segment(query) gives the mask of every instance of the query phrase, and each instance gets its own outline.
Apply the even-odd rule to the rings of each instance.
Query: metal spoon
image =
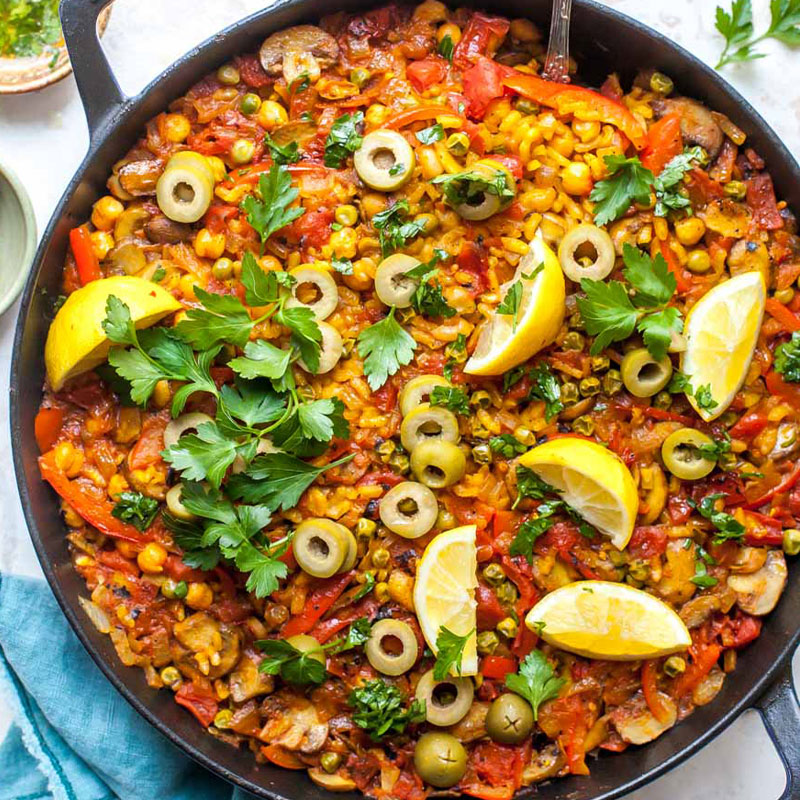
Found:
[[[553,9],[547,55],[542,75],[545,79],[559,83],[569,83],[570,79],[568,74],[569,62],[569,31],[572,0],[553,0]]]

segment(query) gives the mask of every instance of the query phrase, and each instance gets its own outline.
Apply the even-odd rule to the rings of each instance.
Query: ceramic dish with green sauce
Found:
[[[31,202],[19,178],[0,163],[0,242],[4,243],[0,251],[0,314],[6,311],[19,294],[26,280],[34,252],[37,239],[36,223]]]

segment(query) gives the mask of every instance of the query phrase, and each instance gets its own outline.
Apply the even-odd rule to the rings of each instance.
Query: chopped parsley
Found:
[[[437,49],[438,54],[447,60],[452,63],[455,46],[450,35],[446,34],[439,43]]]
[[[426,230],[424,222],[405,219],[409,212],[409,205],[407,200],[403,199],[373,217],[372,222],[373,227],[379,231],[379,236],[382,252],[384,258],[405,245],[410,240]]]
[[[331,265],[338,273],[345,275],[353,275],[353,265],[351,260],[346,258],[340,258],[334,253],[331,260]]]
[[[704,497],[698,505],[691,500],[689,502],[705,519],[709,520],[716,529],[714,536],[714,543],[719,544],[729,540],[741,540],[745,534],[745,526],[731,515],[715,508],[715,502],[724,496],[719,493],[713,493]]]
[[[375,679],[366,682],[351,692],[348,698],[348,703],[353,710],[353,722],[367,732],[374,741],[379,741],[386,735],[395,735],[403,733],[409,724],[422,722],[425,718],[425,706],[423,702],[415,700],[407,707],[407,696],[396,686],[379,679]]]
[[[159,504],[157,500],[146,496],[138,492],[122,492],[118,496],[112,511],[113,516],[132,525],[138,530],[143,532],[151,525],[158,511]]]
[[[346,113],[337,118],[334,122],[327,137],[325,144],[324,162],[325,166],[339,169],[351,152],[355,152],[361,146],[362,138],[359,130],[364,120],[363,112],[357,111],[352,113]]]
[[[529,448],[510,434],[501,434],[490,439],[489,444],[492,451],[498,453],[507,459],[511,459],[526,452]]]
[[[300,155],[297,142],[293,140],[287,144],[282,146],[276,143],[272,138],[268,132],[264,137],[264,141],[270,152],[273,162],[279,165],[286,165],[295,163],[300,160]]]
[[[444,129],[442,125],[438,123],[434,124],[415,133],[415,135],[419,142],[423,144],[432,144],[443,139],[444,139]]]
[[[793,332],[790,340],[777,346],[774,353],[774,369],[783,376],[784,380],[791,382],[800,382],[800,332]]]
[[[432,179],[431,183],[441,185],[444,196],[449,205],[455,207],[465,204],[478,204],[482,202],[485,194],[496,195],[503,203],[514,198],[514,192],[508,184],[508,178],[505,172],[498,167],[492,176],[476,170],[468,170],[458,173],[440,175]]]
[[[514,281],[509,287],[505,295],[500,303],[497,307],[497,313],[512,316],[512,330],[516,330],[524,293],[523,281],[532,281],[544,268],[544,264],[540,262],[529,274],[522,273],[519,279]]]
[[[690,201],[687,193],[681,188],[685,174],[693,167],[693,162],[700,162],[704,156],[701,148],[695,147],[686,150],[669,161],[659,175],[655,177],[653,185],[656,197],[654,212],[656,216],[666,217],[670,210],[678,210],[690,207]]]
[[[561,386],[547,364],[542,363],[532,368],[529,372],[529,377],[531,381],[531,387],[527,395],[527,400],[539,400],[545,402],[545,419],[547,423],[564,409],[561,399]]]
[[[273,164],[267,174],[262,174],[259,178],[258,191],[244,198],[240,205],[241,209],[246,212],[248,223],[259,233],[262,249],[270,236],[304,214],[305,210],[301,207],[290,205],[298,198],[299,190],[292,185],[290,173],[285,165]]]
[[[470,412],[468,396],[464,390],[458,387],[444,386],[439,385],[434,387],[430,394],[430,404],[436,406],[442,406],[455,413],[467,416]]]

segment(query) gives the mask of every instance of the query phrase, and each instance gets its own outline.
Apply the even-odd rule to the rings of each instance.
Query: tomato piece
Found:
[[[673,112],[664,116],[650,127],[647,134],[647,144],[642,153],[641,158],[642,164],[657,176],[671,159],[683,152],[683,142],[680,126],[681,122],[679,113]]]
[[[496,161],[511,172],[512,176],[517,180],[521,180],[523,176],[523,165],[522,161],[518,156],[510,155],[505,155],[494,154],[487,156],[487,160],[492,160]],[[523,219],[526,212],[518,203],[519,209]],[[507,214],[515,204],[512,204],[506,212]]]
[[[768,297],[765,304],[766,311],[780,323],[784,329],[790,332],[794,332],[800,330],[800,318],[796,315],[785,305],[773,297]]]
[[[556,109],[561,116],[571,114],[576,118],[583,121],[598,121],[610,124],[619,129],[633,143],[637,150],[643,149],[647,143],[647,136],[642,126],[623,104],[590,89],[547,81],[537,76],[523,74],[515,70],[513,75],[504,78],[504,84],[514,91],[545,106]]]
[[[355,572],[351,571],[344,575],[336,576],[321,581],[308,599],[302,612],[288,621],[284,627],[282,634],[283,638],[288,638],[295,635],[306,633],[312,629],[317,622],[331,607],[348,586]]]
[[[723,649],[718,643],[697,640],[689,648],[690,663],[685,672],[676,679],[671,694],[678,699],[692,691],[717,663]]]
[[[99,261],[94,251],[89,230],[86,224],[71,230],[69,234],[70,246],[75,260],[81,286],[84,286],[90,282],[102,278]]]
[[[659,251],[665,261],[670,272],[675,276],[677,292],[685,292],[692,286],[692,274],[679,264],[667,240],[654,239],[651,249],[651,256],[654,257]]]
[[[398,394],[398,390],[393,380],[390,379],[377,391],[373,393],[372,397],[374,405],[380,410],[387,414],[395,408]]]
[[[40,409],[36,416],[34,423],[34,431],[37,444],[42,453],[49,451],[55,444],[60,433],[64,417],[64,413],[63,409],[54,407]]]
[[[494,50],[506,34],[510,26],[510,22],[506,19],[489,16],[476,11],[472,16],[464,29],[460,40],[454,49],[453,58],[453,64],[464,71],[480,58],[485,56],[489,52]]]
[[[234,60],[235,66],[239,71],[241,79],[248,87],[256,89],[261,88],[271,83],[272,80],[263,68],[257,55],[246,55],[244,56],[237,56]]]
[[[480,671],[484,678],[500,680],[504,680],[506,675],[511,674],[516,672],[518,668],[518,663],[515,658],[491,655],[484,657],[481,661]]]
[[[767,230],[776,230],[782,228],[784,223],[777,205],[772,178],[768,173],[759,173],[745,181],[747,203],[751,210],[756,224],[761,228]]]
[[[627,547],[630,554],[637,558],[650,558],[655,555],[660,555],[665,552],[668,540],[668,536],[665,526],[653,525],[651,526],[637,526],[634,530]]]
[[[397,485],[404,480],[403,476],[399,475],[391,470],[372,472],[364,476],[355,484],[358,486],[381,484],[387,489]]]
[[[777,495],[789,492],[797,483],[800,478],[800,461],[798,461],[782,481],[763,495],[746,504],[745,508],[752,509],[763,505]],[[768,525],[772,523],[776,523],[780,526],[779,522],[770,517],[764,517],[763,522]],[[782,538],[776,544],[781,544]],[[765,515],[758,515],[757,516],[762,517]]]
[[[502,79],[511,75],[516,71],[511,68],[501,65],[489,58],[481,57],[476,63],[464,71],[463,76],[464,95],[467,101],[467,109],[469,116],[475,119],[483,119],[490,104],[493,100],[502,97],[506,90]]]
[[[713,179],[703,170],[699,168],[694,168],[688,172],[690,194],[696,195],[700,204],[706,204],[712,200],[720,198],[724,196],[724,190],[722,185],[717,181]]]
[[[225,231],[227,227],[227,223],[229,219],[237,215],[239,211],[238,207],[224,204],[214,204],[209,208],[204,217],[203,222],[204,227],[208,228],[212,233],[217,234]]]
[[[439,57],[430,57],[428,58],[411,62],[406,69],[406,76],[418,92],[422,92],[443,81],[447,74],[447,62],[443,59]]]
[[[334,220],[334,212],[326,207],[315,211],[308,211],[291,224],[291,231],[303,246],[311,246],[319,248],[328,242],[332,231],[331,224]]]
[[[505,611],[499,601],[495,592],[489,587],[484,584],[479,582],[475,592],[477,623],[478,630],[493,630],[499,622],[507,616]]]
[[[100,563],[116,571],[129,575],[137,577],[139,576],[140,571],[135,561],[126,558],[116,549],[114,550],[102,550],[97,552],[96,560]]]
[[[754,411],[746,414],[739,419],[730,430],[731,437],[736,438],[749,438],[758,434],[769,424],[766,414]],[[771,379],[774,387],[769,390],[773,394],[778,393],[775,388],[780,385],[775,378],[770,378],[771,374],[779,377],[777,373],[769,373],[766,378],[768,389]]]
[[[485,248],[476,242],[464,241],[462,245],[456,260],[459,269],[469,273],[474,277],[472,284],[465,287],[474,296],[481,294],[488,288],[488,260]]]
[[[163,566],[164,573],[174,581],[197,582],[207,580],[209,573],[190,567],[183,562],[180,556],[173,554],[169,554],[166,561]]]
[[[366,617],[371,620],[375,616],[381,604],[370,594],[352,607],[344,609],[325,620],[317,624],[308,632],[322,644],[356,620],[362,617]]]
[[[733,634],[733,642],[732,647],[738,649],[748,644],[756,639],[760,635],[762,627],[762,620],[740,611],[738,611],[737,616],[730,620]]]
[[[183,682],[175,695],[175,702],[189,710],[205,728],[211,725],[219,709],[217,701],[210,687],[205,685],[207,681],[202,684],[195,682]]]

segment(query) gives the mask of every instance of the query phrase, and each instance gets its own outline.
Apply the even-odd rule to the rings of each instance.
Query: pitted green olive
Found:
[[[208,415],[200,412],[189,412],[181,415],[168,423],[164,431],[163,438],[165,449],[177,443],[181,436],[185,433],[196,430],[201,424],[205,423],[212,422],[212,418]]]
[[[159,208],[171,220],[181,223],[193,223],[200,219],[207,211],[213,198],[214,186],[213,174],[208,166],[189,158],[178,159],[177,155],[170,159],[158,180],[156,186],[156,197]],[[204,158],[198,154],[186,153],[186,156],[194,155],[199,159]]]
[[[405,416],[401,425],[401,441],[403,446],[407,451],[412,452],[416,446],[422,442],[431,440],[457,442],[459,438],[458,423],[456,416],[447,409],[439,406],[432,406],[428,403],[423,403]]]
[[[196,519],[196,516],[185,507],[182,502],[182,494],[183,484],[179,483],[174,486],[166,493],[165,500],[169,513],[174,517],[180,520],[189,521]]]
[[[439,489],[452,485],[461,479],[466,471],[466,458],[462,450],[454,443],[438,439],[420,442],[411,454],[411,468],[418,480],[430,488]]]
[[[436,498],[429,488],[417,482],[405,481],[392,488],[380,501],[379,512],[382,523],[393,532],[405,538],[414,539],[428,533],[434,526],[439,510]]]
[[[706,458],[698,448],[705,446],[713,446],[714,442],[710,437],[695,429],[689,428],[682,428],[669,435],[662,444],[661,453],[664,464],[670,472],[678,478],[684,480],[698,480],[708,475],[714,468],[716,461],[712,459]]]
[[[467,201],[455,206],[455,211],[464,219],[471,221],[482,221],[492,216],[510,203],[514,195],[502,197],[498,194],[488,190],[475,190],[478,185],[470,181],[467,186]],[[490,159],[477,162],[471,171],[484,175],[489,182],[496,183],[501,175],[505,180],[505,189],[516,192],[516,184],[510,172],[498,162]]]
[[[412,298],[419,285],[418,281],[405,275],[408,271],[420,265],[421,261],[405,254],[394,254],[381,261],[376,270],[374,282],[375,290],[378,297],[384,304],[402,309],[411,306]]]
[[[411,177],[415,164],[415,157],[413,149],[402,135],[395,130],[381,129],[368,134],[363,139],[361,146],[354,154],[354,166],[361,180],[370,187],[379,191],[394,191],[403,185]]]
[[[411,627],[403,621],[390,619],[384,619],[377,622],[372,626],[370,637],[365,644],[365,652],[368,659],[373,668],[386,675],[395,676],[402,674],[410,669],[416,663],[419,653],[419,645],[415,634]]]
[[[421,677],[417,685],[415,694],[417,699],[425,702],[427,722],[440,727],[445,727],[456,724],[466,715],[472,705],[474,694],[474,686],[472,680],[468,678],[452,678],[442,681],[435,681],[432,669]]]
[[[321,321],[317,322],[322,335],[319,358],[319,364],[317,369],[312,373],[317,375],[329,372],[334,368],[340,359],[343,351],[343,341],[341,335],[337,329],[328,323]],[[311,372],[302,358],[296,363],[307,372]]]
[[[355,537],[351,531],[347,529],[347,535],[345,536],[347,547],[346,555],[342,564],[338,571],[341,573],[347,572],[354,568],[357,558],[357,543]]]
[[[301,652],[318,661],[324,665],[326,664],[326,656],[319,643],[314,637],[307,634],[300,634],[288,638],[286,642]]]
[[[305,520],[297,526],[292,544],[294,557],[302,570],[308,574],[320,578],[330,577],[340,569],[349,552],[348,529],[340,524],[324,518]]]
[[[174,166],[189,167],[200,173],[214,184],[214,173],[210,163],[207,157],[194,151],[185,150],[175,153],[168,161],[167,168]]]
[[[652,357],[646,348],[638,348],[627,353],[623,358],[620,369],[622,379],[626,388],[632,395],[642,398],[653,396],[663,389],[669,383],[673,370],[672,364],[668,356],[658,361]]]
[[[414,753],[414,766],[419,776],[426,782],[438,788],[449,788],[458,783],[466,771],[467,763],[467,754],[462,744],[454,736],[441,732],[430,732],[422,735],[416,745]]]
[[[486,719],[486,731],[494,741],[504,744],[518,744],[527,739],[531,732],[534,722],[534,716],[530,704],[517,694],[511,693],[505,693],[496,698],[490,706]]]
[[[326,270],[307,265],[295,268],[289,273],[295,278],[296,282],[292,288],[292,295],[286,303],[286,307],[306,307],[311,309],[316,320],[320,321],[325,319],[335,311],[339,301],[338,288],[334,279]]]
[[[450,387],[450,383],[443,377],[435,374],[417,376],[406,383],[399,396],[399,403],[401,414],[405,416],[424,403],[429,403],[430,394],[436,386]]]
[[[568,278],[579,284],[582,278],[602,280],[610,274],[614,267],[616,256],[613,241],[607,232],[597,226],[587,223],[578,225],[567,232],[559,245],[558,256],[563,271]]]

